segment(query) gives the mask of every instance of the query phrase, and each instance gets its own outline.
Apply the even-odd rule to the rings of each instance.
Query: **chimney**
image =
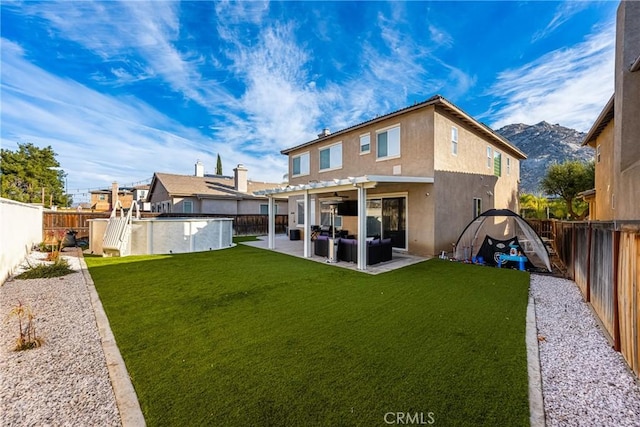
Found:
[[[118,199],[118,184],[116,181],[112,182],[111,195],[111,209],[112,211],[115,207],[116,203]]]
[[[235,190],[244,193],[246,193],[248,189],[247,182],[247,174],[248,170],[241,164],[237,164],[239,165],[233,169],[234,173],[234,182]]]
[[[331,134],[330,130],[328,128],[324,128],[320,134],[318,134],[319,139],[320,138],[325,137]]]
[[[198,177],[204,177],[204,167],[203,163],[199,160],[197,160],[197,162],[195,164],[195,176]]]

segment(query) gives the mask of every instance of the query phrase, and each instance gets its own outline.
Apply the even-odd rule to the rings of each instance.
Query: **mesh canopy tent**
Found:
[[[481,214],[467,225],[457,241],[453,257],[459,260],[469,260],[479,255],[483,257],[485,262],[490,265],[498,265],[500,253],[509,253],[511,248],[515,248],[528,258],[527,268],[545,269],[551,272],[551,267],[548,252],[541,238],[521,216],[508,209],[490,209]]]

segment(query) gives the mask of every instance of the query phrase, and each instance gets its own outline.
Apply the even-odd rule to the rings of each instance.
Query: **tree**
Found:
[[[547,198],[542,196],[534,195],[536,194],[523,193],[520,197],[520,207],[522,212],[522,216],[528,218],[543,219],[547,219],[547,209],[549,205]]]
[[[587,213],[586,204],[580,203],[577,197],[578,193],[594,188],[595,178],[595,167],[594,162],[569,161],[562,163],[555,163],[550,165],[540,185],[543,191],[550,195],[555,195],[561,197],[565,203],[569,219],[582,219]],[[582,214],[577,214],[575,210],[580,210]]]
[[[217,156],[217,160],[215,172],[216,175],[223,175],[221,158],[220,157],[219,153]]]
[[[67,206],[69,199],[65,192],[64,178],[66,174],[60,167],[59,162],[55,159],[56,155],[51,147],[40,148],[30,143],[25,144],[18,144],[18,151],[13,151],[5,149],[0,149],[0,178],[1,188],[0,195],[6,198],[27,203],[46,203],[50,201],[56,205]]]

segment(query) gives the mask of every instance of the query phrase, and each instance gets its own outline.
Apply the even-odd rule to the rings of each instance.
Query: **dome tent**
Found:
[[[528,258],[527,269],[537,268],[541,269],[545,268],[551,273],[551,267],[548,252],[541,238],[529,224],[519,215],[509,209],[491,209],[484,212],[470,222],[461,234],[455,246],[454,258],[460,260],[467,260],[477,256],[482,256],[488,265],[497,265],[500,261],[498,256],[502,253],[508,253],[512,247],[521,252]]]

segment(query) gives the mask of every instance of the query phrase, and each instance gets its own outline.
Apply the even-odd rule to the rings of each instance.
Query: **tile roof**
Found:
[[[440,95],[435,95],[424,101],[395,111],[354,125],[332,133],[324,132],[319,135],[317,139],[287,149],[281,150],[281,154],[286,154],[303,147],[311,145],[321,140],[348,132],[365,126],[374,123],[412,111],[432,105],[439,106],[458,119],[479,131],[500,145],[512,151],[523,159],[526,159],[526,154],[519,149],[508,140],[489,127],[478,121],[458,107]]]
[[[241,198],[263,198],[263,196],[253,196],[254,192],[276,187],[279,183],[272,183],[258,182],[247,180],[247,193],[243,193],[235,190],[234,181],[234,177],[222,176],[208,176],[200,177],[192,175],[183,175],[163,173],[155,173],[152,182],[152,190],[156,182],[160,182],[171,196],[196,196],[204,198],[232,198],[236,199]]]

